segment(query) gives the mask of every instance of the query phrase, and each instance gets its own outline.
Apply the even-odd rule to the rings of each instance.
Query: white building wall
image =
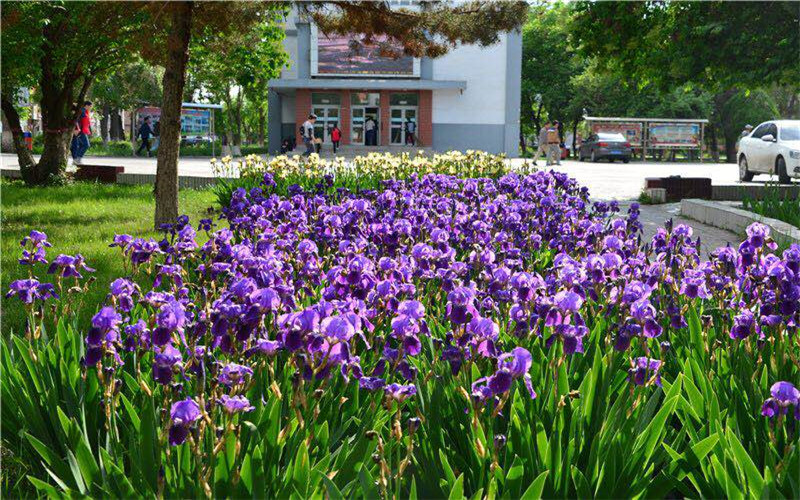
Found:
[[[484,48],[472,45],[460,46],[433,61],[433,80],[466,80],[466,89],[462,92],[458,90],[436,90],[433,94],[433,102],[432,119],[433,123],[463,124],[505,124],[506,91],[507,35],[502,34],[498,43],[492,46]]]
[[[292,35],[287,34],[283,41],[283,46],[288,55],[288,60],[281,72],[281,78],[286,79],[298,79],[297,65],[296,62],[298,58],[298,42],[296,32]]]

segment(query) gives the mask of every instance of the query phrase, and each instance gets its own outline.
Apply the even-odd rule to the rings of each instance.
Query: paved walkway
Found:
[[[599,200],[632,200],[638,198],[642,190],[645,178],[678,175],[686,177],[711,177],[713,185],[738,183],[738,170],[736,164],[701,163],[632,162],[628,164],[602,162],[598,163],[580,162],[568,160],[552,169],[567,173],[589,189],[592,197]],[[125,166],[125,173],[144,174],[154,174],[156,170],[156,158],[120,157],[86,157],[83,161],[87,164]],[[209,177],[213,176],[208,157],[184,157],[179,160],[179,175]],[[2,154],[0,161],[4,169],[18,169],[17,157],[13,154]],[[771,178],[766,175],[756,176],[754,184],[762,184]],[[514,159],[509,161],[515,164],[519,164],[526,160]]]
[[[693,237],[701,237],[701,252],[703,257],[707,257],[709,253],[720,247],[728,245],[738,247],[739,243],[744,239],[742,235],[738,235],[733,232],[707,225],[694,220],[680,216],[680,202],[656,205],[640,205],[640,219],[643,225],[644,240],[649,241],[659,227],[663,227],[667,219],[672,219],[674,224],[685,224],[693,228]],[[627,212],[630,202],[620,203],[622,215]]]

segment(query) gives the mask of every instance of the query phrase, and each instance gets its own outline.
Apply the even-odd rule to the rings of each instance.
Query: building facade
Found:
[[[477,149],[514,156],[518,154],[521,69],[521,34],[517,32],[501,33],[499,42],[489,47],[460,45],[438,59],[405,57],[387,41],[375,40],[365,41],[357,35],[349,37],[328,37],[318,31],[313,23],[292,15],[287,21],[284,45],[290,60],[279,78],[269,82],[269,145],[271,153],[279,151],[283,140],[293,138],[302,145],[299,128],[311,113],[317,116],[315,136],[330,143],[330,130],[335,123],[341,131],[341,145],[374,146],[378,149],[409,144],[438,151]]]

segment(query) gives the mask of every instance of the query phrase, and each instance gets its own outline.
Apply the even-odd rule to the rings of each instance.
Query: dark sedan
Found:
[[[631,145],[621,133],[601,133],[592,134],[585,140],[582,143],[579,150],[579,160],[583,161],[588,158],[593,162],[603,159],[613,160],[620,159],[626,164],[630,161],[632,154]]]

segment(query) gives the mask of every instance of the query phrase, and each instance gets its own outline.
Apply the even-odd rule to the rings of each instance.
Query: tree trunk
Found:
[[[263,106],[258,106],[258,143],[259,147],[264,147],[265,143],[265,114]]]
[[[532,119],[533,119],[536,131],[537,137],[541,129],[541,116],[542,108],[543,106],[541,101],[539,101],[538,106],[538,108],[535,114],[533,114]]]
[[[573,124],[572,131],[573,135],[572,140],[572,144],[571,151],[572,157],[576,157],[577,153],[577,136],[578,120],[576,120]]]
[[[18,162],[20,166],[21,175],[27,184],[34,184],[32,177],[35,173],[36,163],[31,152],[27,147],[24,138],[19,116],[10,99],[8,93],[2,94],[2,110],[10,126],[12,134],[15,151],[18,157]]]
[[[111,140],[118,141],[125,140],[121,116],[119,109],[115,108],[111,113],[110,118],[110,130],[109,132]]]
[[[736,144],[737,136],[734,132],[734,134],[725,133],[725,143],[726,161],[729,163],[737,163],[736,156]]]
[[[130,133],[130,137],[129,137],[133,151],[135,152],[137,148],[135,137],[136,137],[135,120],[136,111],[132,109],[129,113]]]
[[[714,162],[719,162],[719,148],[717,135],[716,131],[716,127],[712,125],[708,127],[710,141],[711,155]]]
[[[174,222],[178,216],[178,161],[180,141],[182,97],[186,81],[186,71],[189,55],[189,45],[191,36],[193,1],[181,1],[171,4],[171,28],[167,40],[167,56],[163,81],[163,102],[160,123],[160,142],[158,150],[157,168],[155,188],[155,219],[154,224],[157,229],[163,224]]]
[[[104,103],[102,110],[103,114],[100,122],[101,134],[101,138],[104,145],[107,145],[109,140],[109,133],[110,125],[109,127],[110,115],[110,107]]]

